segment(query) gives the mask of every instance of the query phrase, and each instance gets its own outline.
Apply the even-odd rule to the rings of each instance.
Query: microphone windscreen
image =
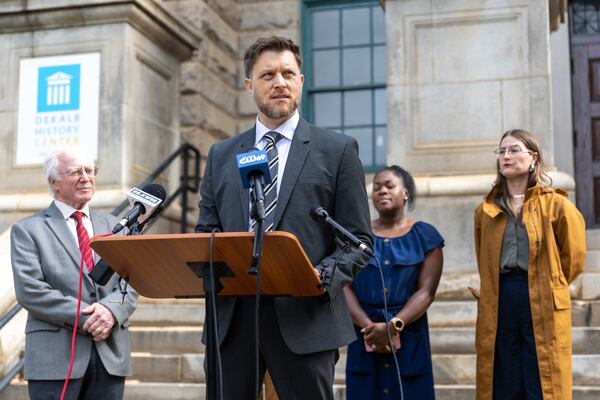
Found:
[[[166,197],[166,191],[162,185],[154,183],[150,183],[150,184],[145,185],[141,190],[164,201]]]
[[[239,171],[242,182],[244,188],[251,188],[251,176],[262,176],[264,184],[271,183],[272,179],[269,168],[269,164],[267,152],[263,150],[258,150],[253,147],[247,152],[236,155],[237,166]]]
[[[324,224],[329,216],[326,210],[322,207],[314,207],[310,209],[309,213],[312,218],[318,222]]]

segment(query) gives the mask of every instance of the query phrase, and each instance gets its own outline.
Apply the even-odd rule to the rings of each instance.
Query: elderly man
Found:
[[[128,329],[128,319],[137,305],[137,294],[130,288],[122,303],[116,274],[105,286],[98,286],[87,276],[93,267],[95,255],[89,245],[89,240],[93,235],[109,232],[118,221],[114,216],[90,208],[89,203],[95,192],[96,167],[92,158],[85,156],[82,150],[75,148],[65,148],[52,152],[44,164],[44,174],[54,198],[52,204],[44,210],[15,224],[11,232],[11,257],[17,301],[29,312],[26,327],[25,372],[31,399],[59,399],[68,370],[71,350],[71,339],[75,323],[81,258],[83,257],[83,281],[80,318],[78,323],[73,370],[65,399],[123,399],[125,376],[131,375],[130,341]]]

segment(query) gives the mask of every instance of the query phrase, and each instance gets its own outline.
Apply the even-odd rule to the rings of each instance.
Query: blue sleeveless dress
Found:
[[[418,279],[426,254],[436,248],[444,245],[444,239],[432,225],[422,222],[416,222],[408,233],[400,237],[392,238],[384,238],[373,235],[375,253],[381,262],[385,285],[387,289],[388,320],[395,316],[417,289]],[[367,353],[364,348],[364,340],[359,328],[355,326],[357,340],[348,346],[346,373],[347,400],[400,399],[400,392],[392,354]],[[401,348],[396,354],[400,369],[405,400],[426,400],[435,398],[427,315],[424,315],[406,327],[400,334]],[[352,283],[352,288],[366,313],[373,322],[381,322],[385,321],[382,293],[381,280],[376,263],[373,258]]]

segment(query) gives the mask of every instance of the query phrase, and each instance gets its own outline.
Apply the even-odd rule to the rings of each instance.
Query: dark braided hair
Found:
[[[382,172],[386,171],[390,171],[399,178],[400,178],[407,193],[408,198],[407,203],[409,209],[412,210],[414,209],[416,201],[416,186],[413,178],[411,174],[407,171],[401,167],[396,165],[392,165],[385,167],[376,173],[376,175]]]

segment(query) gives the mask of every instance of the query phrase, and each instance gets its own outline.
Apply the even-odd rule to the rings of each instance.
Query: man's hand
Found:
[[[94,341],[98,341],[105,340],[110,335],[112,328],[116,323],[116,319],[110,310],[100,303],[94,303],[82,310],[82,314],[90,314],[89,318],[86,321],[83,326],[83,330],[86,331],[92,335]]]

